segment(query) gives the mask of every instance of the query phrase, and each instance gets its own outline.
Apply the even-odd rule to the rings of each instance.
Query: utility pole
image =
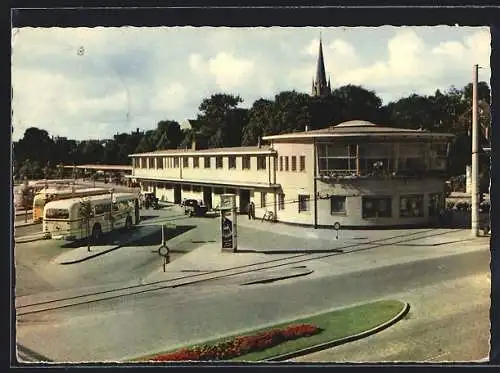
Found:
[[[473,68],[472,105],[472,150],[471,159],[472,163],[471,168],[471,234],[476,238],[479,234],[479,206],[478,173],[479,162],[478,161],[478,113],[477,109],[478,105],[477,89],[478,83],[478,65],[476,64]]]

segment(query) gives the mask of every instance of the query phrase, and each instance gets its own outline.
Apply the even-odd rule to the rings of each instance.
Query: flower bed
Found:
[[[262,332],[255,335],[239,336],[230,340],[211,345],[206,344],[182,349],[169,353],[158,355],[151,359],[151,361],[197,361],[220,360],[226,360],[257,351],[261,351],[287,341],[309,336],[320,333],[323,330],[312,324],[297,324],[278,329],[274,329]]]

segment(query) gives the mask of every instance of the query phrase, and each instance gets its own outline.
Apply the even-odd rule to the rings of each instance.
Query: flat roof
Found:
[[[330,137],[361,137],[372,136],[376,137],[381,136],[397,137],[432,138],[451,138],[455,135],[448,133],[436,133],[418,129],[408,129],[380,126],[371,122],[360,120],[352,120],[322,129],[297,132],[275,135],[264,136],[262,140],[276,140],[299,139],[313,138]]]
[[[277,152],[267,146],[243,146],[241,147],[232,147],[216,148],[195,150],[189,149],[173,149],[159,150],[150,152],[129,154],[129,157],[144,156],[166,156],[170,155],[189,156],[194,156],[201,155],[199,156],[220,155],[247,154],[273,154]]]
[[[83,199],[87,199],[91,201],[96,201],[105,200],[110,198],[110,194],[102,194],[98,195],[84,197],[80,197],[64,199],[57,200],[49,202],[44,207],[54,208],[58,208],[60,206],[66,206],[69,204],[81,201]],[[117,199],[124,198],[137,197],[137,195],[133,193],[114,193],[114,197]]]
[[[62,166],[65,168],[71,168],[88,169],[107,170],[114,170],[131,171],[132,169],[132,165],[111,165],[89,164],[85,164],[83,165],[66,165]]]
[[[282,184],[275,184],[252,182],[229,181],[217,180],[207,180],[185,179],[171,179],[156,177],[152,177],[130,176],[129,174],[128,178],[149,182],[170,183],[196,185],[205,186],[224,187],[239,187],[262,188],[280,188]]]

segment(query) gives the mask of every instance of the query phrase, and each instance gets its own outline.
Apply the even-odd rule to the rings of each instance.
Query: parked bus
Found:
[[[79,189],[67,188],[63,189],[51,188],[41,190],[41,191],[36,194],[33,199],[33,208],[32,213],[34,222],[42,220],[43,216],[43,209],[46,203],[57,200],[80,197],[84,197],[88,196],[108,194],[110,193],[108,189],[100,188],[91,188]]]
[[[132,226],[138,224],[140,219],[138,195],[127,193],[117,193],[113,195],[113,201],[108,193],[107,195],[93,196],[82,198],[74,198],[55,201],[50,202],[45,205],[43,216],[43,224],[42,229],[48,238],[57,239],[62,239],[72,241],[85,238],[87,237],[86,223],[81,213],[81,201],[88,200],[92,207],[92,213],[89,223],[89,232],[94,242],[98,241],[103,233],[107,233],[117,229],[131,229]]]

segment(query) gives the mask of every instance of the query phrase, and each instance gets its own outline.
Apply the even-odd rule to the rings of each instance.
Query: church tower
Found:
[[[320,35],[319,51],[318,58],[317,62],[316,75],[315,79],[313,79],[312,86],[311,96],[317,97],[329,95],[331,92],[330,79],[326,80],[326,74],[325,70],[323,54],[322,45],[322,40]]]

